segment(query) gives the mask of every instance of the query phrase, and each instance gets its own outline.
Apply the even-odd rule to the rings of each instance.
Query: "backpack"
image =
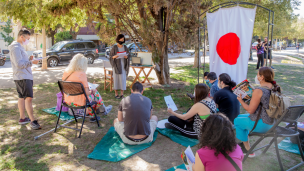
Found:
[[[258,115],[253,128],[250,132],[250,133],[255,129],[257,124],[260,117],[262,108],[265,108],[266,112],[270,118],[279,119],[283,114],[288,107],[291,106],[290,99],[286,96],[281,93],[280,94],[280,89],[279,87],[270,89],[267,87],[262,87],[267,89],[272,92],[270,92],[269,104],[269,108],[268,109],[262,106],[262,103],[258,114]]]
[[[266,112],[270,118],[272,118],[276,119],[280,118],[288,107],[291,106],[290,101],[290,99],[286,96],[282,94],[278,91],[273,89],[271,90],[268,87],[267,89],[271,91],[271,92],[269,100],[269,107],[270,108],[266,109]]]

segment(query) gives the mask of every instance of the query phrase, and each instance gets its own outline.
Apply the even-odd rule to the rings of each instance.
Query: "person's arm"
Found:
[[[242,99],[242,95],[241,95],[238,97],[237,98],[243,107],[249,114],[253,114],[256,110],[258,107],[260,103],[260,100],[263,94],[262,90],[258,89],[254,89],[256,90],[253,90],[253,92],[251,100],[249,105],[245,103]]]
[[[195,158],[195,163],[192,168],[193,171],[205,171],[205,168],[198,154],[199,153],[196,153]]]
[[[85,89],[85,92],[87,96],[91,95],[91,92],[87,86]]]
[[[114,62],[114,58],[115,60],[118,56],[115,52],[115,45],[114,45],[111,50],[109,56],[109,60],[112,66],[113,66]]]
[[[216,92],[216,89],[214,85],[212,85],[210,91],[210,95],[213,100],[213,98]],[[216,84],[216,86],[217,86],[217,85]]]
[[[194,104],[189,111],[185,114],[179,114],[171,110],[173,109],[169,108],[168,109],[167,111],[171,114],[183,120],[187,120],[194,116],[194,115],[198,113],[199,109],[199,104]]]
[[[11,49],[11,53],[12,57],[11,55],[10,60],[11,60],[13,64],[14,62],[19,69],[24,69],[32,66],[32,62],[28,60],[23,60],[22,57],[21,51],[20,49],[16,47],[12,47]]]
[[[122,106],[122,100],[119,105],[118,113],[118,117],[117,117],[119,122],[123,122],[124,120],[123,119]]]
[[[150,119],[152,118],[153,108],[152,104],[151,106],[151,110]]]

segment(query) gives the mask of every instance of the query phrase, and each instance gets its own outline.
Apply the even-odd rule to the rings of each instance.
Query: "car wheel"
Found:
[[[89,64],[93,64],[94,62],[94,57],[90,55],[88,57],[87,55],[88,63]]]
[[[47,61],[48,67],[54,67],[58,66],[58,60],[55,58],[49,58]]]

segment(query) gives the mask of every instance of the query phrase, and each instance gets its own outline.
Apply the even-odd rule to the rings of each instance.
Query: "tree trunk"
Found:
[[[170,73],[169,69],[170,70],[168,62],[168,48],[165,48],[165,52],[161,54],[160,55],[160,61],[156,65],[155,70],[159,83],[160,84],[164,85],[165,84],[169,84],[171,83],[170,78]],[[164,46],[168,47],[167,45]]]
[[[196,44],[195,49],[194,63],[193,68],[196,68],[201,67],[201,59],[200,58],[198,46]]]
[[[163,15],[165,11],[164,12],[164,8],[161,8],[158,14],[156,22],[159,31],[163,33],[162,36],[162,41],[158,41],[155,43],[157,47],[157,52],[156,52],[159,56],[159,61],[156,62],[156,64],[155,71],[158,78],[159,84],[163,84],[162,85],[171,83],[170,78],[170,70],[168,62],[168,37],[167,33],[164,32],[165,28],[164,21],[166,21],[166,15]]]
[[[43,41],[42,43],[43,45],[42,53],[43,57],[47,57],[46,56],[46,33],[45,26],[44,25],[42,31]],[[47,70],[47,59],[45,58],[42,60],[42,66],[41,70]]]

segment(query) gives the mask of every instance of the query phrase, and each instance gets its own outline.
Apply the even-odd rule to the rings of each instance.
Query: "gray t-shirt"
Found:
[[[151,132],[150,127],[150,117],[152,108],[152,103],[150,99],[140,94],[132,94],[129,96],[124,98],[120,103],[119,107],[119,111],[123,111],[122,112],[124,119],[124,133],[126,136],[133,135],[150,135]]]
[[[13,80],[22,80],[26,79],[33,80],[32,70],[31,69],[32,63],[29,59],[27,52],[25,50],[21,45],[21,44],[16,41],[15,41],[11,43],[11,44],[8,48],[10,52],[9,51],[11,63],[13,71]]]

